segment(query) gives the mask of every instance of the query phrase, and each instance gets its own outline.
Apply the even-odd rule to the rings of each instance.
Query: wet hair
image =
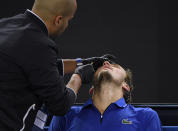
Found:
[[[126,76],[124,81],[127,83],[130,89],[130,91],[124,90],[124,98],[126,102],[127,103],[131,103],[132,99],[132,92],[134,88],[133,85],[133,81],[132,77],[133,75],[130,69],[126,69]]]

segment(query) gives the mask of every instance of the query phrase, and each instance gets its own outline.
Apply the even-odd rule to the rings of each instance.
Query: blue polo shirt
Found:
[[[97,109],[93,104],[91,99],[90,99],[81,107],[74,106],[65,116],[61,117],[57,116],[53,117],[52,121],[49,128],[49,131],[162,131],[161,127],[161,123],[157,113],[153,110],[150,108],[141,108],[135,107],[129,104],[126,104],[126,103],[123,97],[108,106],[103,115],[101,115],[99,111]]]

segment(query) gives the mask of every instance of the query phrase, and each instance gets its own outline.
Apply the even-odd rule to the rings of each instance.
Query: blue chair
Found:
[[[178,126],[162,126],[163,130],[164,131],[178,131]]]
[[[163,131],[178,131],[178,126],[162,126]],[[49,127],[47,126],[45,126],[43,130],[39,130],[39,128],[36,128],[36,130],[35,129],[34,127],[34,131],[49,131],[48,130]]]
[[[155,108],[155,110],[157,110],[158,111],[158,113],[161,116],[165,115],[166,113],[163,112],[163,113],[161,112],[162,111],[161,109],[166,109],[167,112],[170,112],[171,111],[172,114],[168,114],[168,115],[164,116],[164,119],[161,120],[164,120],[164,123],[162,123],[164,126],[162,126],[163,131],[178,131],[178,126],[171,126],[169,125],[169,126],[165,126],[165,125],[167,125],[167,123],[165,123],[165,120],[169,120],[169,121],[171,120],[171,123],[172,125],[177,125],[177,115],[174,115],[174,116],[172,115],[173,113],[176,114],[175,111],[177,112],[177,108],[178,108],[178,106],[174,106],[171,109],[169,105],[165,105],[165,107],[159,105],[159,107]],[[48,131],[49,125],[44,124],[46,123],[46,120],[44,120],[42,122],[45,123],[43,124],[43,128],[40,129],[39,127],[38,127],[34,124],[34,125],[31,131]],[[37,120],[38,120],[38,118],[40,118],[40,120],[42,120],[41,117],[43,116],[41,114],[43,114],[44,113],[44,116],[46,114],[48,116],[47,110],[45,109],[44,105],[42,106],[42,108],[41,108],[41,112],[43,112],[43,113],[40,113],[40,115],[39,116],[37,115]],[[72,107],[79,108],[81,105],[75,105]],[[142,106],[148,106],[148,107],[156,107],[156,106],[148,106],[148,105],[142,105]],[[140,107],[141,105],[139,104],[139,105],[134,105]],[[163,118],[163,117],[160,117],[160,118]],[[174,112],[172,113],[173,110]],[[170,117],[170,116],[172,116]],[[169,108],[168,108],[169,107]],[[175,108],[175,109],[174,108]],[[46,118],[47,119],[47,118]]]

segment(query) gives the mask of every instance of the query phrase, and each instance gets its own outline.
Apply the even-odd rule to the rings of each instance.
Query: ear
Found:
[[[130,88],[128,84],[124,82],[122,86],[123,89],[129,92],[130,92]]]
[[[92,95],[93,95],[94,91],[94,87],[92,86],[89,90],[89,94]]]
[[[55,22],[54,24],[57,26],[60,25],[61,21],[63,17],[61,15],[58,15],[57,17],[56,15]]]

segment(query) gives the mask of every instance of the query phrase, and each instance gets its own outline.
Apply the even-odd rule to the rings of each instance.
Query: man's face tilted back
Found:
[[[96,72],[94,77],[94,81],[93,83],[96,90],[98,90],[102,85],[103,84],[108,83],[106,82],[112,83],[118,86],[119,88],[124,81],[126,76],[126,72],[120,65],[116,64],[111,64],[107,61],[105,61],[102,67],[99,68]]]
[[[93,91],[89,92],[92,93],[92,97],[93,103],[102,115],[104,112],[110,104],[115,102],[121,98],[125,97],[124,96],[124,92],[125,90],[129,91],[130,88],[129,87],[125,81],[126,76],[126,72],[122,67],[117,64],[111,64],[107,61],[105,61],[102,67],[99,68],[96,72],[94,76],[93,85],[94,86]],[[92,91],[92,88],[91,89]]]

